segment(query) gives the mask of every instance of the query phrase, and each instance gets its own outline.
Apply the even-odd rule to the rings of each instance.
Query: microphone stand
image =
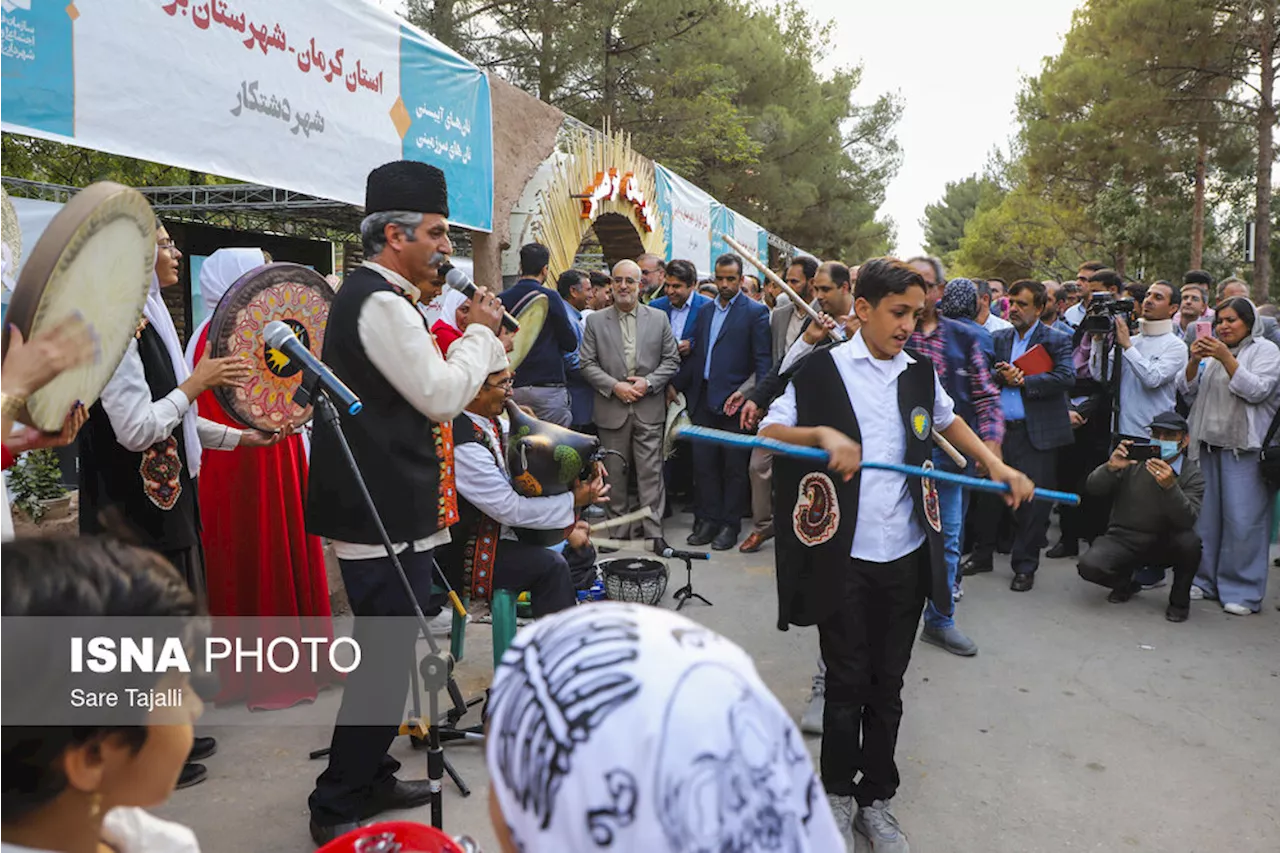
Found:
[[[442,778],[446,771],[464,796],[470,796],[470,790],[444,754],[437,720],[439,716],[439,691],[447,689],[454,704],[451,714],[464,715],[468,709],[464,701],[459,707],[460,694],[452,675],[453,656],[442,652],[430,630],[429,624],[390,539],[341,427],[339,412],[319,379],[319,375],[303,366],[303,380],[292,400],[303,409],[314,402],[316,422],[328,427],[337,441],[342,456],[356,484],[361,498],[378,532],[389,559],[394,567],[412,607],[420,632],[426,638],[431,652],[419,662],[423,685],[428,690],[429,713],[426,723],[428,738],[428,778],[431,795],[431,825],[438,830],[443,828]],[[419,670],[411,668],[412,701],[413,711],[410,731],[423,726],[418,678]],[[309,754],[314,759],[328,755],[329,749],[321,749]]]
[[[676,552],[673,556],[684,561],[686,569],[686,585],[674,592],[672,597],[678,602],[675,611],[679,612],[691,599],[696,599],[709,606],[713,606],[713,603],[693,590],[692,579],[692,556],[686,553]]]

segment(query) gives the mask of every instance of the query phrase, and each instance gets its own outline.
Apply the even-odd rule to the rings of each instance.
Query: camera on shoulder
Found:
[[[1114,316],[1124,316],[1131,330],[1136,329],[1136,304],[1133,298],[1118,298],[1107,292],[1099,292],[1093,294],[1086,309],[1086,315],[1080,323],[1080,329],[1087,333],[1105,333],[1114,329]]]

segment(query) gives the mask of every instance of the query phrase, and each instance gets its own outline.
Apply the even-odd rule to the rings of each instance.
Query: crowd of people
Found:
[[[24,399],[93,349],[74,322],[27,342],[16,335],[3,364],[6,451],[80,440],[80,539],[5,544],[4,616],[330,616],[323,543],[333,546],[364,656],[384,666],[348,673],[326,765],[309,799],[311,837],[324,845],[383,812],[427,804],[431,783],[400,779],[388,749],[400,729],[419,626],[374,631],[379,617],[414,615],[399,569],[428,613],[450,621],[436,570],[468,600],[481,605],[498,590],[530,593],[536,623],[518,636],[497,671],[487,712],[495,827],[504,850],[570,850],[606,836],[634,845],[697,838],[702,848],[728,849],[744,833],[770,833],[786,849],[828,851],[862,833],[879,853],[910,849],[890,805],[900,782],[894,755],[902,711],[901,689],[916,638],[964,658],[979,652],[957,614],[965,576],[994,571],[996,553],[1009,553],[1011,591],[1031,592],[1051,528],[1053,505],[1031,498],[1034,486],[1080,493],[1079,507],[1059,506],[1060,537],[1047,556],[1077,559],[1079,575],[1120,603],[1171,578],[1166,618],[1185,622],[1194,599],[1212,599],[1233,616],[1259,612],[1265,595],[1275,479],[1262,451],[1279,444],[1280,338],[1274,305],[1254,305],[1243,282],[1190,270],[1180,282],[1133,283],[1099,263],[1083,264],[1075,282],[950,278],[937,258],[871,259],[857,266],[800,256],[763,284],[734,253],[717,257],[705,282],[692,262],[644,254],[604,270],[570,269],[553,278],[545,245],[522,246],[518,281],[498,294],[481,287],[470,298],[442,285],[450,198],[440,169],[400,160],[368,175],[363,261],[335,292],[321,358],[362,399],[365,411],[340,423],[396,554],[389,554],[334,434],[318,429],[305,445],[298,421],[273,435],[235,426],[210,391],[246,381],[248,362],[212,356],[203,325],[182,345],[160,291],[177,283],[182,253],[158,224],[155,271],[144,317],[100,400],[72,410],[60,436],[11,432]],[[173,839],[174,849],[197,849],[190,835],[136,811],[204,779],[216,742],[192,734],[201,703],[187,682],[184,712],[140,714],[133,725],[80,729],[4,726],[4,848],[85,852],[118,837]],[[683,618],[639,605],[575,605],[597,557],[583,514],[596,506],[612,517],[650,510],[611,535],[664,554],[667,524],[683,498],[693,514],[687,546],[754,553],[774,543],[780,627],[817,626],[819,650],[813,694],[797,728],[737,646]],[[598,436],[607,462],[589,466],[563,495],[519,491],[506,461],[512,412]],[[326,679],[294,674],[224,679],[214,701],[270,710],[313,700]],[[775,454],[761,446],[672,442],[681,413],[698,426],[823,449],[825,463]],[[217,250],[201,266],[201,292],[210,310],[232,283],[268,260],[258,248]],[[502,316],[545,298],[547,319],[514,370]],[[999,495],[863,464],[883,461],[989,478],[1006,489]],[[817,774],[800,744],[800,730],[823,736]],[[608,790],[617,808],[602,818],[591,795]]]

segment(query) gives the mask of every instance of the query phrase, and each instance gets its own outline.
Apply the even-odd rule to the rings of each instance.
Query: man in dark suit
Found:
[[[650,301],[649,306],[666,313],[683,359],[687,358],[691,350],[699,309],[711,302],[709,298],[697,292],[697,270],[691,262],[677,259],[670,262],[666,269],[665,295]]]
[[[1038,322],[1048,299],[1042,283],[1023,279],[1009,288],[1011,329],[998,330],[993,336],[996,358],[997,384],[1001,386],[1001,402],[1005,417],[1005,435],[1002,447],[1005,462],[1043,486],[1054,481],[1056,450],[1073,442],[1067,394],[1074,380],[1071,337]],[[1040,500],[1022,505],[1015,513],[1015,535],[1011,560],[1014,573],[1011,589],[1018,592],[1031,590],[1049,523],[1051,505]],[[1030,376],[1012,363],[1037,346],[1042,346],[1052,360],[1051,370]]]
[[[666,265],[665,295],[653,300],[648,306],[665,312],[678,347],[678,353],[682,362],[690,356],[699,310],[713,300],[697,292],[698,273],[694,264],[688,260],[674,259]],[[666,485],[668,514],[672,514],[671,505],[672,499],[687,500],[693,491],[693,467],[690,462],[691,448],[687,442],[676,442],[670,455],[664,463],[664,478]],[[665,399],[668,406],[677,405],[677,389],[670,382],[665,388]]]
[[[566,383],[564,356],[577,351],[580,335],[568,314],[563,300],[557,291],[545,286],[549,268],[550,253],[546,246],[530,242],[520,249],[520,280],[499,295],[505,310],[513,314],[527,297],[540,294],[547,298],[548,308],[546,320],[532,347],[516,370],[514,398],[519,405],[530,408],[539,419],[567,427],[573,424],[571,398]]]
[[[771,347],[768,309],[741,293],[742,260],[731,254],[718,257],[714,268],[718,297],[699,309],[692,348],[677,377],[676,387],[685,393],[693,424],[740,432],[738,414],[748,392],[771,371]],[[694,449],[695,498],[697,521],[687,544],[700,547],[710,542],[715,550],[728,550],[737,544],[742,519],[749,511],[748,472],[749,450],[708,444]]]

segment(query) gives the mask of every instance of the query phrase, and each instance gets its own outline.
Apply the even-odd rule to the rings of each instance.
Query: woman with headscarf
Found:
[[[160,290],[178,284],[181,255],[163,225],[157,222],[157,256],[143,317],[116,370],[91,410],[79,442],[80,467],[79,524],[82,535],[109,533],[160,552],[176,567],[201,605],[206,599],[204,558],[200,535],[201,516],[196,487],[205,449],[231,450],[237,447],[265,447],[280,439],[251,430],[240,430],[199,416],[195,402],[200,395],[213,387],[238,385],[249,378],[250,366],[240,359],[207,359],[189,370],[174,324]],[[184,787],[204,780],[205,767],[188,763],[177,786]],[[196,738],[191,760],[211,754],[216,747],[212,738]]]
[[[308,466],[301,434],[292,434],[276,445],[251,456],[231,454],[207,460],[200,484],[200,502],[203,514],[202,538],[207,564],[209,611],[213,616],[305,618],[307,627],[301,636],[330,635],[330,607],[322,541],[305,531],[304,504]],[[220,671],[220,688],[215,703],[244,702],[252,710],[273,710],[315,700],[319,684],[305,666],[286,673],[225,666]],[[200,274],[201,294],[209,317],[234,281],[264,263],[264,252],[253,248],[218,249],[204,261]],[[234,424],[210,390],[199,398],[200,411],[219,424]],[[188,356],[197,368],[208,344],[208,319],[189,340]],[[282,635],[295,629],[299,623],[282,621],[271,629]]]
[[[503,853],[552,853],[597,849],[682,853],[782,850],[798,853],[842,851],[846,847],[803,740],[791,718],[761,680],[749,656],[733,642],[673,612],[641,605],[608,602],[575,608],[541,619],[517,635],[495,674],[489,709],[486,757],[491,782],[490,813]]]
[[[1280,404],[1280,348],[1263,337],[1260,317],[1252,301],[1238,296],[1220,304],[1214,319],[1214,336],[1201,337],[1192,343],[1189,365],[1178,378],[1178,390],[1192,402],[1190,413],[1190,455],[1198,460],[1205,482],[1205,493],[1196,528],[1202,542],[1202,557],[1190,598],[1218,600],[1224,611],[1235,616],[1256,613],[1261,607],[1267,582],[1270,511],[1274,494],[1262,479],[1259,456],[1266,431]]]
[[[461,337],[466,326],[470,307],[470,299],[455,288],[447,287],[440,296],[439,317],[430,324],[430,331],[434,335],[442,353],[447,354],[452,343]]]

